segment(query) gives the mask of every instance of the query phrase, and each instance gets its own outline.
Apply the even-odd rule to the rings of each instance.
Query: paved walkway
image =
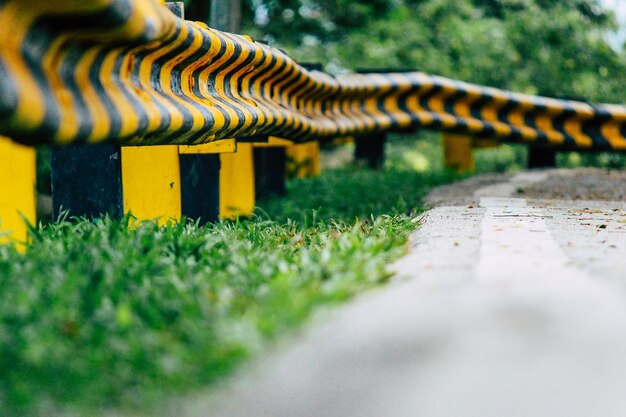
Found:
[[[333,313],[331,318],[311,328],[299,341],[258,364],[257,369],[237,381],[240,385],[230,388],[219,406],[212,399],[197,403],[184,414],[196,416],[261,417],[524,417],[626,417],[626,202],[530,200],[518,196],[520,188],[545,182],[548,172],[516,175],[506,182],[478,188],[473,196],[477,204],[437,207],[426,214],[424,224],[412,238],[412,252],[394,266],[400,278],[386,288],[365,295]]]

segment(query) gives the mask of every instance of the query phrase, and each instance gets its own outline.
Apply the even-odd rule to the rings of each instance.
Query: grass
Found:
[[[432,187],[446,183],[460,177],[444,171],[424,172],[402,168],[390,167],[381,171],[372,171],[365,169],[336,169],[325,172],[323,176],[305,181],[293,180],[288,183],[288,199],[273,199],[263,203],[261,213],[268,212],[272,218],[279,222],[293,220],[304,226],[313,226],[319,222],[338,221],[352,222],[356,219],[369,222],[372,217],[383,215],[406,217],[421,209],[422,199]]]
[[[272,341],[303,324],[315,308],[334,305],[389,280],[387,265],[404,253],[407,235],[417,226],[410,219],[421,207],[421,199],[427,190],[454,177],[443,173],[425,173],[394,167],[381,172],[352,169],[332,170],[315,179],[289,181],[289,197],[264,202],[255,217],[247,221],[225,222],[202,227],[190,222],[158,227],[150,222],[129,228],[129,220],[62,221],[32,229],[32,243],[23,255],[8,245],[0,249],[0,415],[96,415],[114,408],[151,415],[162,399],[215,382],[251,356],[271,346]]]

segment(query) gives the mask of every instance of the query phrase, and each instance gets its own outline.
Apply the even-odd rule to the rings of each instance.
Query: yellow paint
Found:
[[[36,154],[35,149],[17,144],[5,137],[0,137],[0,154],[2,158],[0,165],[0,230],[2,234],[0,238],[0,243],[6,243],[11,241],[25,243],[27,239],[27,225],[22,217],[32,224],[36,224],[36,199],[35,192],[36,170]]]
[[[435,94],[429,99],[428,103],[431,110],[441,115],[446,113],[445,106],[445,99],[447,98],[456,92],[456,87],[451,85],[442,85],[440,91]]]
[[[483,108],[481,112],[482,120],[490,122],[498,122],[498,111],[507,104],[509,101],[507,97],[502,95],[494,95],[493,99],[490,101],[488,105]]]
[[[294,144],[293,146],[287,147],[287,156],[292,167],[290,171],[300,178],[315,176],[321,175],[321,167],[319,149],[319,142],[315,141],[301,144]]]
[[[224,219],[234,219],[238,217],[243,217],[250,216],[253,212],[255,205],[254,171],[253,150],[253,145],[249,143],[239,143],[237,149],[237,153],[228,153],[220,154],[220,217]]]
[[[94,48],[85,52],[77,64],[75,70],[76,77],[75,78],[77,86],[83,94],[85,105],[93,121],[92,128],[88,141],[94,143],[102,141],[110,133],[110,116],[96,89],[89,76],[89,70],[100,52],[100,48]]]
[[[501,143],[499,140],[495,139],[476,138],[472,138],[472,148],[477,149],[487,148],[491,148],[499,146]]]
[[[565,121],[564,125],[564,129],[566,133],[572,137],[575,141],[578,147],[585,148],[590,148],[593,144],[593,139],[583,132],[581,120],[577,119],[570,119]]]
[[[473,172],[475,168],[472,152],[472,144],[473,140],[470,136],[447,133],[442,133],[442,143],[444,154],[445,167],[453,170],[457,172]]]
[[[193,118],[193,128],[189,130],[191,134],[204,126],[205,119],[203,115],[196,105],[190,103],[173,91],[171,80],[179,76],[173,70],[177,65],[198,51],[203,45],[203,38],[200,32],[193,26],[182,25],[180,35],[176,43],[178,47],[187,40],[189,35],[193,35],[193,41],[184,51],[177,54],[177,59],[167,61],[160,69],[161,87],[166,94],[176,100],[180,106],[186,108]],[[180,83],[184,94],[188,97],[193,97],[190,83]],[[179,129],[183,122],[182,113],[180,118],[172,119],[171,129]]]
[[[137,113],[116,81],[109,75],[113,72],[119,57],[124,52],[120,47],[107,54],[103,60],[99,75],[99,79],[104,89],[108,94],[108,96],[120,113],[125,116],[120,119],[121,125],[118,137],[122,138],[126,138],[137,133],[137,129],[139,125],[139,121]]]
[[[467,119],[473,118],[473,115],[471,113],[471,105],[481,97],[480,90],[468,89],[466,97],[459,100],[454,104],[453,109],[454,113],[459,117]]]
[[[354,142],[354,136],[344,136],[342,137],[335,138],[332,140],[332,144],[335,145],[340,145],[353,144]]]
[[[237,148],[237,144],[235,139],[226,139],[222,140],[219,140],[200,145],[179,145],[179,154],[204,154],[227,153],[232,153],[236,152]]]
[[[620,150],[626,150],[626,138],[623,137],[621,133],[621,125],[616,122],[609,122],[602,125],[602,134],[607,140],[610,144],[613,149]]]
[[[252,146],[256,148],[281,146],[285,148],[288,159],[288,172],[292,173],[297,177],[301,178],[315,176],[319,175],[321,171],[321,166],[319,148],[319,142],[315,141],[299,144],[297,144],[287,139],[270,136],[267,142],[261,143],[253,143]]]
[[[177,221],[181,216],[181,192],[179,158],[178,147],[174,145],[164,145],[166,146],[121,147],[124,213],[130,213],[139,220],[156,220],[160,225],[170,220]]]
[[[559,114],[558,113],[554,114],[541,114],[535,117],[535,124],[539,130],[543,131],[546,135],[549,141],[555,144],[561,144],[565,141],[564,135],[556,130],[553,125],[554,118]]]
[[[239,116],[232,107],[238,107],[238,103],[226,94],[225,93],[225,78],[231,71],[233,67],[229,65],[227,68],[224,68],[215,75],[213,88],[220,93],[220,100],[227,104],[221,108],[229,115],[230,121],[226,127],[231,128],[237,125],[238,121],[240,120]],[[223,55],[213,63],[209,68],[213,67],[217,68],[233,57],[236,53],[236,43],[229,36],[223,36],[221,39],[226,47],[224,48]],[[238,65],[249,55],[250,51],[246,48],[242,48],[239,56],[237,56],[232,65]],[[201,83],[204,83],[202,76],[199,78]],[[245,121],[245,126],[249,125],[249,121]]]
[[[255,147],[274,147],[278,146],[291,147],[293,144],[293,142],[289,140],[281,138],[275,137],[271,137],[270,135],[267,142],[254,142],[253,145]]]

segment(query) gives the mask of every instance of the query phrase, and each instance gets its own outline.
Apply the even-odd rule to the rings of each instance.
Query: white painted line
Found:
[[[514,175],[509,181],[486,186],[479,189],[474,193],[475,197],[481,198],[488,197],[490,198],[495,197],[510,197],[516,194],[518,189],[522,187],[546,180],[549,175],[549,171],[533,171],[531,172],[524,172]]]
[[[547,216],[542,209],[527,206],[525,199],[481,198],[480,206],[486,208],[481,228],[481,245],[479,259],[474,269],[476,278],[479,282],[494,284],[510,293],[515,293],[522,296],[550,295],[560,298],[584,298],[588,302],[592,300],[603,300],[602,304],[609,303],[617,311],[623,311],[623,297],[614,295],[614,289],[597,280],[592,279],[587,272],[575,266],[551,234],[546,221]]]
[[[588,279],[585,273],[569,266],[569,260],[549,233],[541,210],[526,206],[524,199],[498,199],[482,198],[480,204],[487,209],[482,223],[480,260],[475,269],[477,278],[482,281],[499,281],[510,285],[528,287],[528,289],[538,290],[538,285],[543,288],[555,279],[580,280]]]
[[[487,207],[491,208],[496,207],[526,207],[527,203],[525,199],[521,198],[513,198],[491,197],[481,197],[479,205],[481,207]]]

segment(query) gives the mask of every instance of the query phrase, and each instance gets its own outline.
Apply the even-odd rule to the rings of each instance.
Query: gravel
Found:
[[[584,201],[603,201],[626,202],[626,171],[611,171],[593,168],[581,168],[577,169],[556,169],[540,171],[530,171],[537,177],[543,177],[538,181],[522,183],[512,191],[511,197],[518,197],[533,200]],[[443,206],[475,205],[479,202],[475,194],[477,190],[492,185],[503,184],[511,180],[514,176],[510,174],[489,174],[475,176],[468,179],[433,190],[426,199],[426,204],[432,207]],[[522,174],[518,174],[514,177],[518,177]]]

